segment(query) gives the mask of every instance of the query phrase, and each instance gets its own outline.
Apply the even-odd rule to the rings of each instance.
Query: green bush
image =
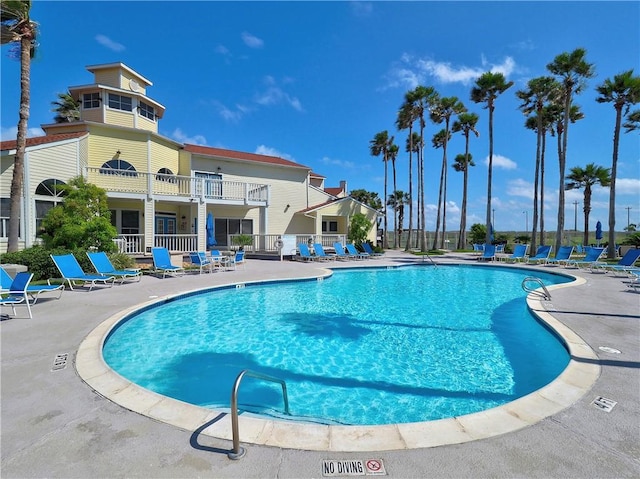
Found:
[[[49,255],[63,255],[71,253],[75,256],[83,270],[88,274],[95,274],[95,269],[86,255],[85,250],[71,250],[63,248],[48,249],[42,246],[36,246],[16,252],[6,253],[0,256],[0,263],[5,264],[18,264],[26,266],[29,272],[34,274],[33,281],[39,281],[58,278],[62,276]],[[132,263],[126,267],[133,267],[133,259],[128,257],[126,261]],[[120,254],[116,254],[120,262]],[[117,267],[114,262],[114,267]]]
[[[640,232],[638,232],[629,235],[623,239],[620,243],[622,245],[629,245],[637,247],[635,248],[640,248]]]
[[[112,264],[116,270],[124,270],[135,267],[135,262],[134,258],[124,253],[117,252],[115,253],[109,253],[108,255],[110,260]]]

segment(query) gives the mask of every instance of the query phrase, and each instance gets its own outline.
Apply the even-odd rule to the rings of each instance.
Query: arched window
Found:
[[[103,164],[100,170],[100,174],[106,174],[126,176],[138,176],[135,167],[128,162],[124,160],[117,159],[113,159],[108,161]]]
[[[177,179],[172,171],[168,168],[160,168],[157,173],[156,176],[156,180],[161,181],[163,181],[171,183],[176,183]]]
[[[63,181],[55,179],[48,179],[43,181],[36,187],[35,192],[36,195],[50,197],[46,199],[35,199],[36,221],[36,235],[39,236],[41,232],[42,221],[48,212],[57,205],[62,202],[64,196],[66,196],[66,191],[59,187],[66,184]]]

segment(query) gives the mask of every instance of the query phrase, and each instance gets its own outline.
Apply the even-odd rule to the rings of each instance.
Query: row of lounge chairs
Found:
[[[378,258],[382,256],[382,253],[375,253],[368,243],[362,243],[363,251],[358,251],[353,244],[347,244],[344,246],[338,242],[333,243],[334,253],[326,253],[321,243],[313,243],[313,254],[307,243],[298,243],[298,253],[294,259],[307,262],[320,261],[326,261],[339,260],[343,261],[358,260],[364,260],[372,258]]]

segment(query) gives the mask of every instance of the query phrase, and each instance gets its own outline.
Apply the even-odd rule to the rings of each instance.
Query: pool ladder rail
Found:
[[[240,384],[243,378],[247,376],[262,380],[281,384],[283,393],[283,397],[285,410],[285,414],[290,415],[288,397],[286,383],[284,380],[249,370],[243,370],[236,378],[231,395],[231,417],[232,423],[233,449],[227,454],[230,459],[237,460],[241,458],[245,455],[245,449],[240,446],[239,436],[238,403],[238,392]]]
[[[541,297],[545,300],[551,300],[551,296],[549,292],[543,282],[539,277],[528,276],[523,279],[522,284],[522,288],[525,292],[533,294]],[[534,289],[529,287],[528,283],[536,283],[539,287]]]

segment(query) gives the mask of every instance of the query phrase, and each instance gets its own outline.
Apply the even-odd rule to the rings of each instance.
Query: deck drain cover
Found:
[[[598,349],[604,352],[614,354],[620,354],[621,352],[621,351],[614,348],[609,347],[605,346],[600,346]]]
[[[597,407],[606,412],[610,412],[617,403],[617,402],[607,398],[601,396],[597,396],[593,401],[592,404]]]
[[[64,353],[60,354],[57,354],[54,359],[52,369],[50,370],[54,371],[64,369],[66,368],[68,359],[68,353]]]

